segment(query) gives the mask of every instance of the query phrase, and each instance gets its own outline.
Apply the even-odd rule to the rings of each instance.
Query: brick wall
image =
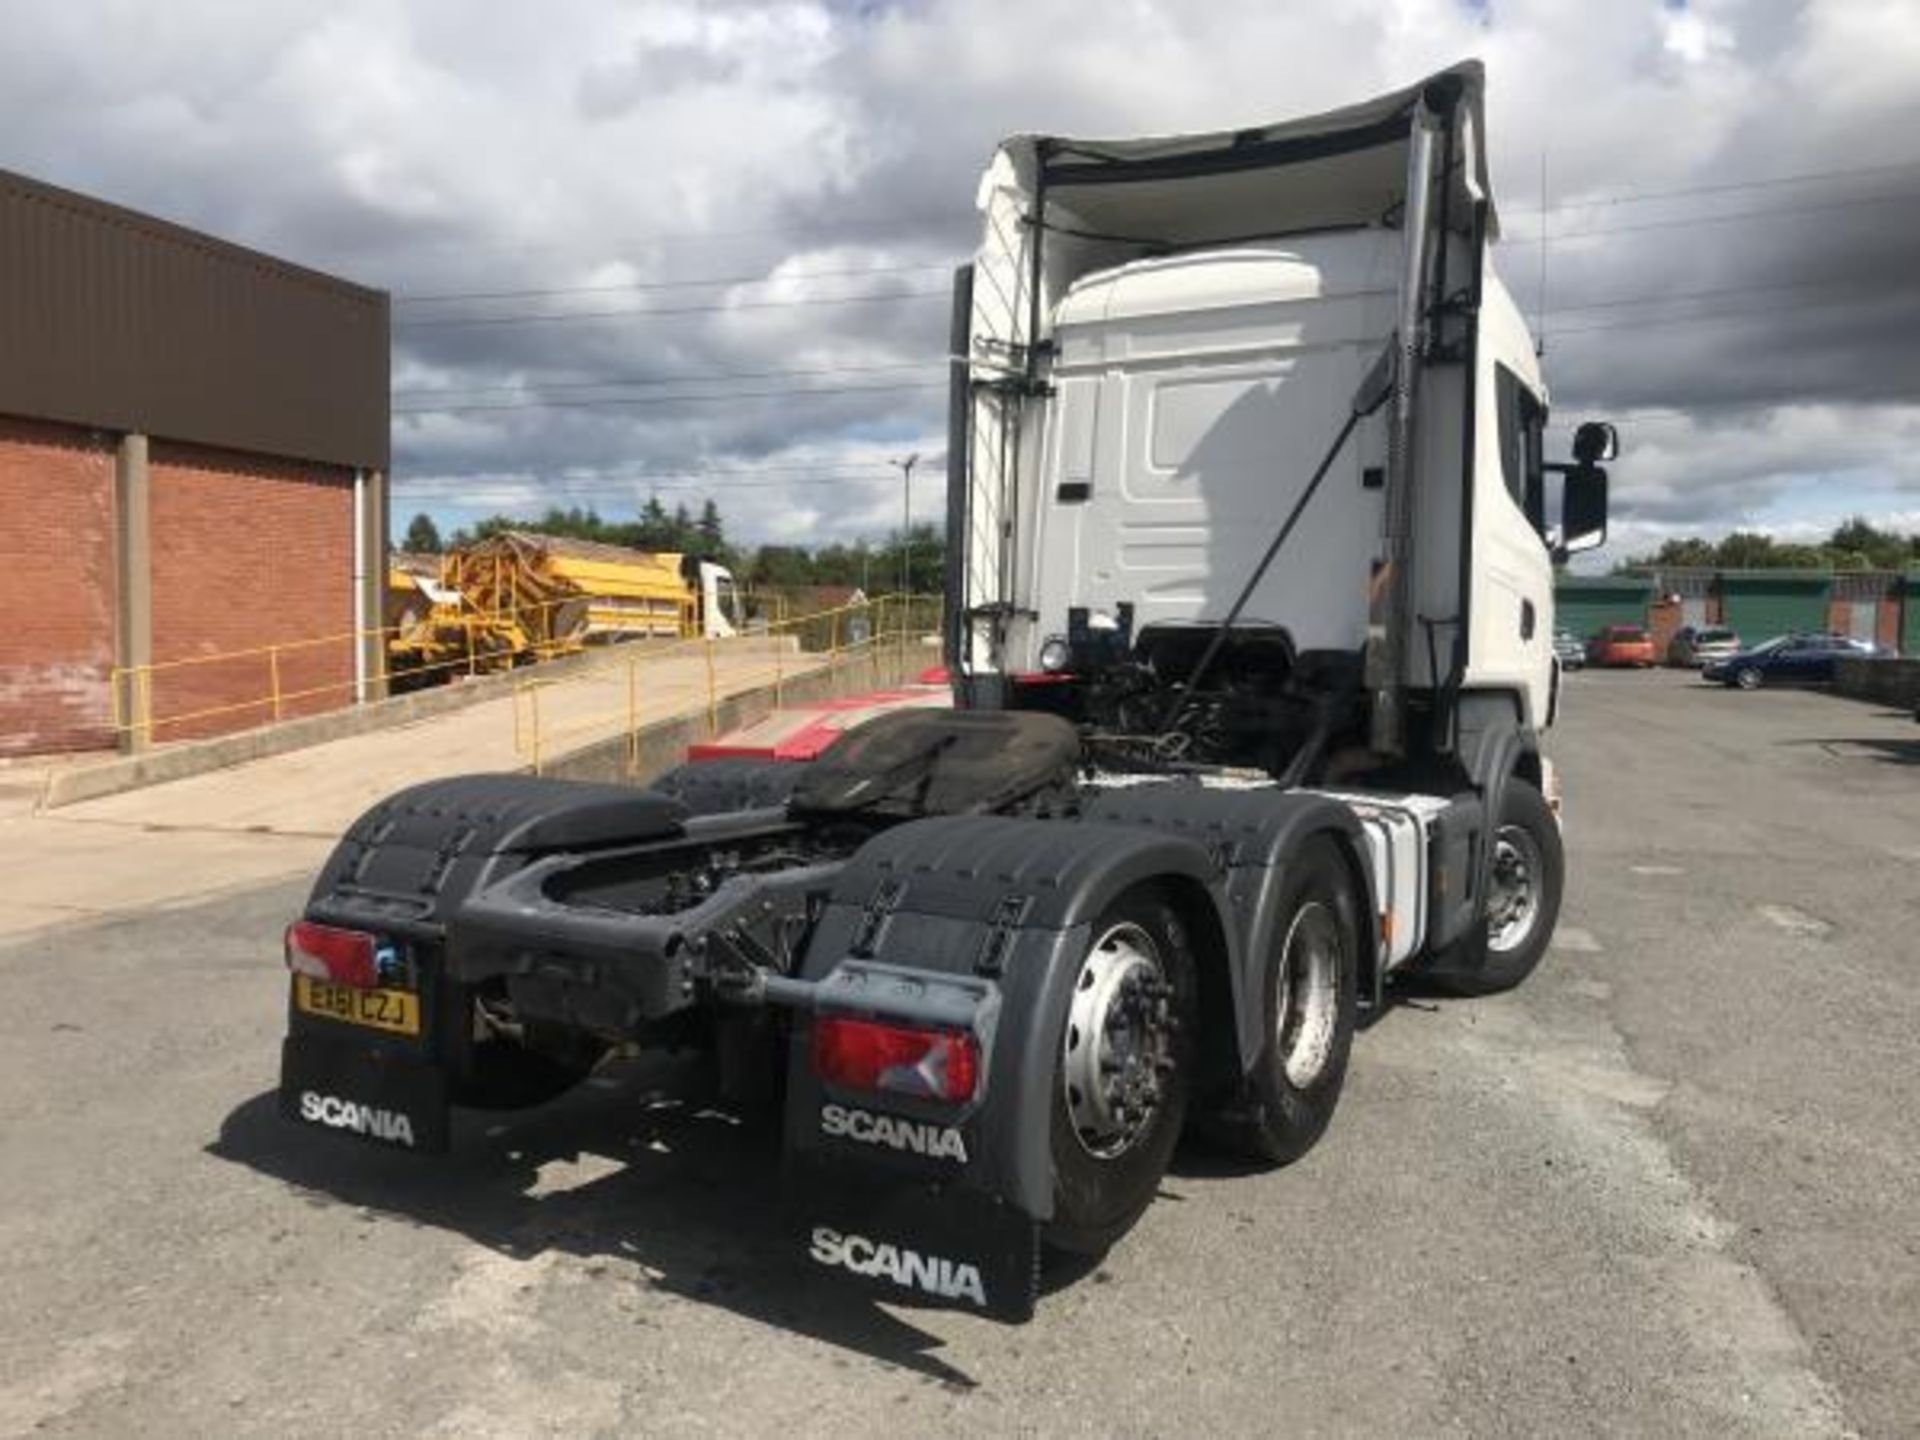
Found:
[[[0,417],[0,618],[0,755],[97,748],[112,743],[110,681],[114,650],[115,577],[113,551],[114,442],[80,428]]]
[[[1875,634],[1876,642],[1891,653],[1900,653],[1902,646],[1902,596],[1898,589],[1890,587],[1879,603]],[[1916,604],[1915,598],[1910,592],[1905,598],[1905,604]]]
[[[1680,602],[1663,598],[1653,602],[1649,608],[1648,631],[1654,645],[1656,663],[1665,664],[1672,639],[1684,622],[1684,608]]]
[[[274,658],[265,653],[232,655],[277,644],[281,719],[335,709],[353,702],[352,483],[349,471],[155,441],[150,456],[153,563],[154,739],[157,743],[223,733],[272,722]],[[227,656],[179,666],[165,662]]]

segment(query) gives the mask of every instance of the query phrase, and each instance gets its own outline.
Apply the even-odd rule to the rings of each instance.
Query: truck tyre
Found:
[[[1438,987],[1456,995],[1473,996],[1497,993],[1516,987],[1536,968],[1551,939],[1560,910],[1564,880],[1564,854],[1558,822],[1537,787],[1515,775],[1506,782],[1498,826],[1493,837],[1494,851],[1485,930],[1458,943],[1436,963],[1433,978]]]
[[[1265,1045],[1235,1097],[1204,1120],[1202,1130],[1211,1140],[1237,1154],[1269,1164],[1285,1164],[1301,1157],[1315,1144],[1330,1123],[1342,1089],[1355,1029],[1360,929],[1351,873],[1334,842],[1323,836],[1310,839],[1290,865],[1279,910],[1282,919],[1265,967],[1264,1020]]]
[[[1101,1254],[1131,1228],[1156,1192],[1183,1127],[1187,1105],[1197,994],[1196,965],[1189,933],[1162,892],[1146,886],[1130,892],[1105,910],[1090,928],[1091,942],[1077,974],[1058,1053],[1051,1121],[1054,1215],[1046,1231],[1046,1241],[1059,1249],[1082,1254]]]

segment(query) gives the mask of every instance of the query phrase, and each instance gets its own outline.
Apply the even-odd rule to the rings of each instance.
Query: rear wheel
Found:
[[[1109,1247],[1135,1223],[1157,1190],[1183,1126],[1188,1097],[1192,1024],[1196,1007],[1196,969],[1190,939],[1176,912],[1157,889],[1134,890],[1106,910],[1091,928],[1092,941],[1078,971],[1059,1050],[1051,1129],[1055,1211],[1046,1240],[1063,1250],[1095,1255]]]
[[[1281,905],[1279,937],[1265,968],[1265,1046],[1237,1096],[1205,1121],[1207,1134],[1235,1152],[1277,1165],[1297,1159],[1314,1145],[1330,1123],[1343,1086],[1355,1026],[1359,948],[1358,908],[1350,872],[1334,842],[1323,837],[1308,841],[1291,865]]]
[[[1484,930],[1453,947],[1435,963],[1433,978],[1440,987],[1460,995],[1492,994],[1515,987],[1530,975],[1544,955],[1557,922],[1564,884],[1564,856],[1558,823],[1538,788],[1518,777],[1510,777],[1505,788],[1499,823],[1495,831]]]

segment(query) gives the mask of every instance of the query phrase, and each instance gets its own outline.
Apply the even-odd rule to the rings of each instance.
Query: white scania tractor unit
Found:
[[[1022,1319],[1033,1311],[1043,1246],[1095,1252],[1117,1241],[1146,1208],[1185,1129],[1276,1165],[1305,1153],[1333,1117],[1358,1020],[1409,975],[1462,994],[1512,987],[1538,963],[1557,919],[1564,865],[1544,733],[1556,708],[1552,564],[1604,539],[1610,427],[1581,425],[1570,464],[1543,459],[1546,395],[1523,319],[1488,263],[1497,224],[1487,176],[1480,66],[1465,63],[1408,89],[1331,114],[1221,134],[1106,142],[1023,135],[1002,145],[980,185],[983,244],[956,284],[949,454],[947,653],[954,707],[882,715],[806,764],[729,760],[683,766],[647,790],[498,774],[432,782],[390,797],[348,830],[286,940],[293,981],[281,1092],[290,1119],[416,1150],[446,1147],[451,1107],[534,1103],[559,1093],[617,1047],[705,1042],[743,1098],[782,1074],[784,1176],[796,1221],[794,1260],[858,1278],[884,1295]]]

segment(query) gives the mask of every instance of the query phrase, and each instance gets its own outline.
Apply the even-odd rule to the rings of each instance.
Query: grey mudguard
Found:
[[[970,1104],[954,1107],[891,1096],[836,1097],[813,1075],[809,1061],[810,1025],[797,1026],[791,1057],[786,1129],[789,1148],[796,1156],[843,1160],[912,1181],[932,1180],[1003,1199],[1034,1220],[1050,1219],[1052,1206],[1050,1150],[1051,1084],[1072,981],[1087,943],[1089,925],[1111,901],[1136,884],[1171,877],[1206,890],[1217,879],[1214,857],[1196,840],[1136,828],[990,817],[946,817],[906,823],[871,839],[845,866],[808,947],[802,978],[822,981],[848,958],[896,968],[989,980],[998,990],[997,1016],[980,1092]],[[827,1135],[822,1125],[823,1106],[844,1102],[910,1121],[958,1128],[964,1140],[965,1159],[908,1153]]]
[[[540,853],[664,839],[679,834],[687,812],[674,798],[628,787],[561,781],[528,776],[491,774],[447,778],[408,788],[379,802],[351,825],[317,877],[307,908],[312,918],[370,925],[419,938],[438,938],[441,927],[471,893],[514,872]]]
[[[1456,822],[1456,826],[1472,820],[1490,831],[1497,828],[1508,781],[1517,775],[1539,785],[1541,765],[1538,731],[1523,723],[1516,699],[1505,693],[1469,693],[1460,698],[1457,748],[1460,762],[1482,802],[1479,813]],[[1485,950],[1479,947],[1449,948],[1484,920],[1483,904],[1491,881],[1493,845],[1481,842],[1464,860],[1469,883],[1462,902],[1446,910],[1436,906],[1434,929],[1428,945],[1438,958],[1433,969],[1450,972],[1479,969],[1485,962]]]
[[[1174,783],[1113,789],[1095,798],[1084,810],[1086,821],[1104,828],[1120,826],[1177,838],[1204,848],[1213,857],[1219,876],[1212,888],[1220,907],[1227,955],[1238,1062],[1242,1074],[1256,1061],[1264,1044],[1264,966],[1279,937],[1278,904],[1290,855],[1311,835],[1327,832],[1344,848],[1365,901],[1362,913],[1377,914],[1360,825],[1346,805],[1310,792],[1208,789],[1197,784]],[[1375,930],[1363,925],[1360,983],[1362,995],[1368,993],[1377,965]]]

